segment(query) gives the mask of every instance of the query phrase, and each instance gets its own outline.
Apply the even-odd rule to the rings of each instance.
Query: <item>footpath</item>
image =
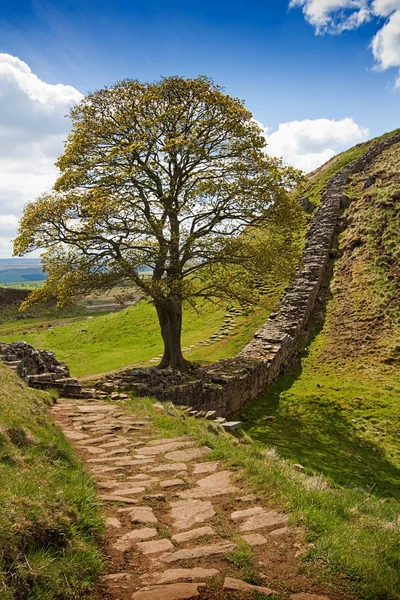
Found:
[[[235,481],[235,473],[226,469],[222,462],[208,459],[210,449],[197,443],[188,436],[157,439],[150,417],[138,419],[123,403],[61,399],[52,409],[53,417],[73,446],[95,481],[106,527],[105,572],[98,598],[105,600],[186,600],[197,598],[202,600],[259,599],[268,597],[272,600],[344,600],[346,596],[314,583],[301,570],[301,555],[308,549],[300,531],[289,525],[289,515],[267,506],[240,482]]]

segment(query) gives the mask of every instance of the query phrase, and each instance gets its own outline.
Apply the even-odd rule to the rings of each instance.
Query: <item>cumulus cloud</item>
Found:
[[[321,118],[322,119],[295,121],[280,124],[277,130],[272,132],[265,130],[265,135],[268,145],[266,150],[269,154],[283,158],[285,162],[303,170],[309,172],[321,165],[331,158],[338,152],[351,146],[365,139],[368,135],[369,131],[359,125],[351,118],[345,118],[341,120],[332,120]]]
[[[81,93],[71,86],[60,84],[49,84],[39,79],[31,70],[27,64],[16,57],[0,53],[0,216],[0,256],[10,256],[12,248],[10,239],[15,236],[18,218],[26,202],[31,200],[52,186],[57,175],[57,170],[54,166],[54,162],[63,151],[63,143],[68,133],[70,122],[65,117],[70,106],[82,97]]]
[[[288,8],[301,7],[306,20],[314,27],[317,35],[326,33],[339,34],[346,30],[356,29],[366,22],[374,18],[379,19],[380,28],[372,40],[371,46],[377,69],[383,70],[400,67],[400,0],[290,0]],[[400,87],[400,72],[395,87]],[[382,19],[386,20],[382,25]]]

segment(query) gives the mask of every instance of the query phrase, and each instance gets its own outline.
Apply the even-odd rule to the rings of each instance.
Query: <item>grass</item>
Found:
[[[317,205],[319,204],[324,191],[330,179],[342,169],[348,163],[362,155],[371,147],[377,143],[400,132],[400,128],[381,136],[355,146],[337,155],[320,168],[315,171],[309,178],[305,186],[301,191],[301,195],[306,196],[312,204]]]
[[[85,473],[66,440],[47,414],[47,405],[50,401],[49,395],[28,389],[13,373],[0,365],[0,599],[5,600],[30,600],[79,599],[88,597],[101,571],[102,557],[99,549],[103,531],[94,490],[89,476]]]
[[[92,375],[110,371],[135,363],[145,363],[162,352],[162,341],[154,307],[144,301],[125,310],[104,315],[95,315],[57,320],[53,318],[26,320],[22,322],[10,322],[0,326],[1,339],[6,342],[23,340],[38,348],[45,348],[55,351],[58,359],[66,361],[73,375],[78,376]],[[185,353],[190,360],[208,361],[236,354],[246,343],[250,341],[255,330],[264,322],[276,299],[271,296],[270,305],[237,318],[238,328],[222,341]],[[197,311],[189,307],[184,313],[183,334],[182,339],[183,345],[187,346],[208,338],[221,327],[228,306],[207,303],[199,307]]]
[[[397,600],[400,594],[400,556],[398,550],[400,542],[400,504],[394,501],[383,502],[373,494],[360,489],[332,486],[322,475],[312,475],[299,471],[275,452],[256,441],[252,442],[246,435],[236,438],[226,433],[213,423],[188,417],[172,405],[166,404],[164,413],[153,409],[153,399],[140,398],[131,400],[128,405],[136,415],[143,414],[151,415],[155,427],[162,437],[190,434],[201,443],[213,449],[207,456],[208,460],[224,460],[229,468],[236,471],[236,477],[271,504],[291,511],[291,523],[304,528],[307,538],[314,545],[303,558],[305,571],[322,582],[327,582],[346,591],[350,597],[359,600]],[[252,570],[252,561],[247,548],[240,547],[232,556],[232,560],[246,571]],[[257,575],[250,572],[250,578]]]

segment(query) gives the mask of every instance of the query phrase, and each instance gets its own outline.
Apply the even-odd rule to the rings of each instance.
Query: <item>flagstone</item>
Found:
[[[188,462],[194,460],[203,456],[211,451],[211,449],[207,447],[195,447],[197,448],[192,448],[180,450],[169,452],[164,455],[165,459],[170,460],[176,462],[184,462],[182,461]]]
[[[157,536],[157,530],[153,528],[143,528],[141,529],[135,529],[119,537],[112,546],[115,549],[124,552],[129,549],[135,544],[140,541],[148,539]]]
[[[203,583],[178,583],[174,584],[161,585],[149,588],[145,588],[136,592],[132,596],[132,600],[189,600],[193,598],[198,598],[200,594],[198,588],[206,585]]]
[[[237,550],[238,547],[235,543],[228,543],[203,546],[179,550],[165,557],[164,561],[169,563],[184,560],[189,560],[209,557],[214,555],[225,554]]]
[[[205,526],[200,528],[194,529],[184,532],[173,535],[171,539],[178,544],[182,543],[203,537],[216,535],[214,531],[211,526]]]
[[[210,461],[210,462],[199,463],[194,465],[193,473],[195,474],[199,474],[210,473],[216,471],[219,466],[220,462],[214,462]]]
[[[136,544],[136,548],[144,555],[155,554],[159,554],[165,552],[171,551],[174,547],[170,540],[166,539],[157,540],[146,542],[141,542]]]
[[[178,463],[176,464],[166,464],[157,466],[150,469],[150,472],[165,472],[169,471],[173,472],[178,471],[183,471],[187,470],[187,465],[184,463]]]
[[[278,592],[266,587],[253,585],[248,583],[241,580],[230,577],[226,577],[224,581],[223,589],[231,590],[235,591],[244,592],[255,592],[269,596],[274,594],[278,596]]]
[[[197,567],[193,568],[185,568],[169,569],[164,572],[156,583],[160,584],[169,583],[181,580],[187,580],[204,579],[208,578],[213,577],[219,574],[219,570],[215,569],[208,569]]]
[[[201,523],[209,519],[215,515],[215,511],[210,501],[205,501],[197,499],[186,499],[184,500],[180,500],[170,504],[172,525],[174,529],[179,530],[189,529],[198,523]]]

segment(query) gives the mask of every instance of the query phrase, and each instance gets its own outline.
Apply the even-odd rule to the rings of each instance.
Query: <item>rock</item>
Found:
[[[157,583],[160,584],[169,583],[181,580],[186,580],[191,581],[197,579],[204,579],[216,576],[220,572],[216,569],[208,569],[196,567],[191,569],[190,568],[186,569],[181,568],[175,569],[169,569],[163,573]]]
[[[193,473],[196,474],[210,473],[216,471],[216,470],[219,466],[219,462],[206,462],[202,463],[196,464],[194,466]]]
[[[253,547],[254,547],[266,544],[268,540],[263,536],[260,534],[250,534],[246,535],[243,535],[242,538],[246,543]]]
[[[143,589],[136,592],[132,595],[132,600],[188,600],[199,597],[199,593],[198,588],[206,585],[203,583],[178,583],[174,584],[155,586]]]
[[[330,600],[328,596],[324,595],[320,595],[312,593],[295,593],[297,594],[293,594],[290,596],[290,600]]]
[[[154,514],[152,508],[144,506],[145,507],[136,507],[132,509],[129,516],[130,516],[132,523],[150,523],[154,524],[158,522],[157,518]]]
[[[269,535],[276,537],[290,533],[290,528],[288,527],[283,527],[269,532]]]
[[[233,512],[231,515],[231,519],[234,520],[241,519],[247,517],[263,512],[265,510],[261,507],[255,507],[251,508],[238,511]]]
[[[226,422],[222,423],[222,426],[225,431],[232,432],[236,431],[242,427],[242,422],[240,421],[228,421],[230,422]]]
[[[178,494],[183,498],[191,498],[212,497],[223,494],[230,493],[234,493],[240,491],[237,487],[231,484],[230,479],[231,475],[229,471],[220,471],[197,481],[197,485],[196,488],[192,488]]]
[[[86,440],[86,439],[90,438],[90,436],[86,434],[77,432],[75,431],[64,430],[64,434],[66,438],[72,441]]]
[[[101,454],[105,453],[105,450],[101,448],[99,448],[95,446],[94,447],[88,446],[81,446],[81,448],[88,452],[90,454]]]
[[[268,511],[263,511],[255,514],[244,521],[239,527],[239,531],[252,531],[256,529],[260,529],[265,527],[269,527],[283,524],[288,521],[288,516],[284,514],[280,513],[279,514],[276,510]]]
[[[179,463],[175,464],[170,464],[160,465],[156,467],[151,468],[149,472],[167,472],[169,471],[174,472],[187,470],[187,465],[184,463]]]
[[[137,504],[138,500],[121,496],[115,495],[99,495],[99,499],[106,502],[120,502],[128,504]]]
[[[189,560],[193,559],[206,558],[210,556],[222,554],[226,554],[235,550],[239,547],[233,543],[226,543],[224,544],[219,544],[206,546],[202,546],[186,549],[179,550],[169,555],[164,558],[165,562],[175,562],[181,560]]]
[[[185,500],[180,500],[171,504],[171,519],[173,528],[177,530],[188,529],[194,526],[195,524],[204,522],[214,516],[215,512],[211,502],[195,499],[189,499]]]
[[[209,526],[199,528],[195,529],[173,535],[171,539],[178,544],[203,537],[216,535],[215,534],[214,530]]]
[[[165,454],[165,458],[172,461],[177,462],[188,462],[194,460],[203,456],[212,450],[206,447],[198,447],[185,450],[178,450]]]
[[[216,418],[217,416],[217,412],[213,410],[209,411],[207,411],[205,415],[205,419],[210,420],[212,420]]]
[[[169,488],[184,485],[185,483],[185,481],[181,479],[173,479],[169,480],[165,480],[160,482],[160,487],[165,488]]]
[[[121,524],[120,520],[114,517],[106,517],[105,521],[105,525],[108,526],[110,526],[116,528],[121,528]]]
[[[129,573],[125,572],[121,572],[121,573],[110,574],[105,576],[104,579],[115,582],[122,581],[130,581],[132,577],[133,576]]]
[[[237,503],[238,502],[251,502],[257,500],[257,496],[254,494],[249,494],[236,498]]]
[[[178,436],[180,437],[168,438],[163,438],[149,441],[146,446],[155,446],[172,443],[179,442],[184,442],[189,440],[188,436]]]
[[[159,454],[167,452],[171,452],[182,448],[191,447],[196,444],[192,441],[178,441],[173,443],[154,445],[150,447],[145,447],[140,449],[140,453],[143,455],[152,455]]]
[[[174,547],[170,540],[166,539],[159,539],[161,540],[156,540],[148,542],[141,542],[136,544],[136,548],[144,555],[155,554],[160,554],[160,553],[172,551]]]
[[[131,488],[125,488],[116,490],[116,493],[121,496],[128,496],[142,493],[144,492],[146,488],[144,487],[135,487]],[[118,485],[124,485],[122,483]]]
[[[126,534],[118,538],[112,546],[116,550],[124,552],[131,548],[134,543],[154,537],[157,535],[157,530],[153,528],[145,528],[141,529],[137,529],[133,530]]]
[[[143,496],[143,500],[146,501],[151,501],[164,502],[166,501],[166,497],[162,494],[151,494],[153,495],[149,495]]]
[[[277,594],[279,593],[266,587],[253,585],[248,583],[241,580],[230,577],[226,577],[224,581],[223,589],[236,591],[243,592],[255,592],[269,596],[273,594],[279,595]]]

